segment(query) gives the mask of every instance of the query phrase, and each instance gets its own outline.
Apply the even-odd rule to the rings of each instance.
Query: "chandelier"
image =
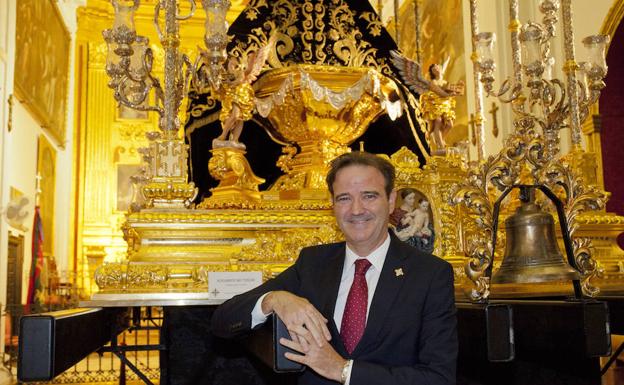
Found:
[[[113,27],[102,32],[108,47],[106,71],[110,79],[108,85],[114,92],[114,97],[121,105],[141,111],[152,111],[158,113],[159,131],[148,133],[149,147],[140,151],[148,166],[141,175],[133,177],[133,184],[138,185],[146,199],[145,207],[162,207],[167,208],[188,207],[197,194],[194,184],[187,181],[187,145],[179,137],[180,121],[178,114],[191,82],[196,82],[199,88],[219,89],[222,81],[228,75],[224,65],[227,58],[226,50],[228,24],[225,18],[231,4],[229,0],[202,0],[202,6],[205,12],[205,46],[193,63],[187,55],[179,51],[180,40],[179,23],[194,16],[197,7],[195,0],[187,0],[190,7],[186,15],[179,14],[179,3],[175,0],[158,0],[155,5],[153,22],[164,51],[164,73],[162,82],[152,74],[153,54],[147,37],[138,34],[135,28],[134,17],[141,0],[111,0],[114,10]],[[149,95],[153,93],[154,97],[151,104]]]

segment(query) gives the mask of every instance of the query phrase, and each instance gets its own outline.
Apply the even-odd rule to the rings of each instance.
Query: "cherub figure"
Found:
[[[221,82],[216,90],[216,94],[222,105],[219,117],[222,127],[222,133],[213,142],[213,148],[224,147],[231,147],[245,149],[245,144],[238,142],[244,122],[252,118],[254,107],[254,91],[251,85],[257,78],[263,67],[275,42],[273,35],[266,44],[255,52],[248,55],[245,64],[233,58],[228,61],[228,69],[227,74],[229,78]]]
[[[451,85],[444,80],[443,75],[448,64],[448,58],[442,66],[434,63],[428,68],[429,79],[424,78],[421,72],[420,64],[403,56],[398,51],[391,51],[392,61],[404,81],[412,90],[420,95],[420,101],[424,118],[429,122],[428,135],[434,147],[434,152],[440,154],[446,153],[446,143],[444,137],[452,129],[456,117],[455,112],[456,102],[454,96],[463,95],[465,86],[463,81]]]

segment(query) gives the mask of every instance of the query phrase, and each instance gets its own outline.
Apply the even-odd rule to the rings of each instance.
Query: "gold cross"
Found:
[[[8,98],[8,119],[7,126],[8,132],[12,132],[13,120],[13,94],[10,94]]]
[[[402,268],[399,268],[394,270],[395,272],[396,277],[403,276],[404,274]]]
[[[476,146],[476,141],[477,143],[476,136],[476,121],[475,117],[473,113],[471,113],[470,116],[469,124],[471,128],[471,142],[473,146]]]
[[[493,124],[492,129],[494,137],[498,137],[499,131],[497,123],[497,116],[496,114],[499,109],[495,102],[492,102],[492,107],[488,112],[492,114],[492,118]]]

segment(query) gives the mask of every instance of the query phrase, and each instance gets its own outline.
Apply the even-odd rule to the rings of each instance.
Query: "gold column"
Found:
[[[395,29],[395,39],[397,47],[400,49],[400,22],[399,17],[400,19],[399,12],[399,2],[398,0],[394,0],[393,9],[394,9]]]
[[[470,0],[470,11],[472,40],[472,53],[471,58],[473,62],[473,78],[475,90],[475,115],[474,119],[476,131],[477,147],[477,159],[479,160],[484,159],[485,143],[484,118],[483,115],[483,93],[481,81],[481,74],[477,67],[478,67],[477,62],[478,58],[476,50],[476,41],[479,31],[477,15],[477,9],[476,0]]]
[[[513,73],[516,84],[522,84],[521,48],[520,47],[519,35],[521,24],[519,20],[519,11],[518,0],[509,0],[509,6],[510,20],[508,28],[511,35],[512,58],[513,66]],[[520,111],[524,110],[523,98],[519,98],[517,107]],[[517,129],[520,126],[516,126]]]
[[[416,57],[415,55],[416,62],[422,65],[422,56],[421,39],[421,35],[420,31],[421,27],[421,21],[422,23],[421,16],[422,0],[413,0],[414,8],[414,16],[415,20],[414,27],[416,50]]]
[[[116,114],[114,103],[107,85],[107,76],[103,69],[106,52],[106,47],[103,43],[99,44],[91,42],[88,47],[89,51],[88,60],[88,91],[86,95],[89,105],[98,108],[87,115],[85,138],[85,185],[84,189],[85,201],[88,205],[88,209],[84,213],[84,221],[86,226],[108,226],[104,219],[109,216],[112,210],[109,183],[113,180],[110,166],[111,162],[111,135],[109,130]]]
[[[564,43],[565,57],[566,61],[563,69],[566,74],[570,109],[570,123],[571,139],[573,150],[578,149],[581,144],[581,125],[579,113],[579,103],[578,86],[576,76],[576,72],[578,65],[575,60],[574,34],[572,24],[572,20],[573,14],[572,9],[571,0],[562,0],[562,16],[564,36]]]

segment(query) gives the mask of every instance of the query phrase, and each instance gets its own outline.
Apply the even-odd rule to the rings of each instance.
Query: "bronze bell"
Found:
[[[492,283],[502,284],[507,283],[530,283],[574,280],[580,278],[578,271],[571,267],[564,258],[559,249],[555,234],[553,215],[543,211],[530,199],[519,207],[515,214],[505,219],[506,237],[506,248],[502,263],[499,269],[492,278]]]

